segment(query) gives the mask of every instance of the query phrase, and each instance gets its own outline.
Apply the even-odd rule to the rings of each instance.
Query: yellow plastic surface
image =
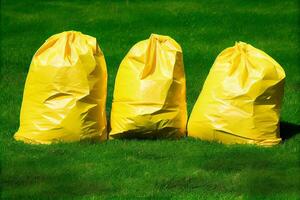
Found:
[[[133,46],[120,65],[117,75],[115,85],[111,116],[111,127],[110,138],[175,138],[180,137],[186,134],[187,113],[186,106],[186,85],[183,62],[182,51],[180,45],[170,37],[152,34],[149,39],[140,42]]]
[[[49,144],[55,142],[69,142],[92,138],[98,140],[102,140],[107,139],[106,120],[105,108],[107,91],[107,75],[105,59],[102,52],[97,43],[96,38],[73,31],[57,34],[49,38],[40,48],[33,57],[28,74],[25,86],[20,117],[20,127],[18,131],[14,136],[16,140],[21,140],[28,143],[32,143]]]
[[[280,65],[263,51],[259,50],[248,44],[240,42],[233,47],[225,49],[216,59],[212,67],[206,80],[200,95],[192,111],[188,124],[188,135],[205,140],[212,140],[221,142],[226,144],[235,143],[243,143],[263,145],[271,145],[278,144],[281,140],[279,136],[279,115],[284,86],[285,73]]]

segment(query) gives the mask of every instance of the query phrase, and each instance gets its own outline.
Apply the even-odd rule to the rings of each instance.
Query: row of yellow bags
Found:
[[[111,130],[108,137],[106,114],[105,110],[107,90],[107,72],[104,56],[95,38],[75,31],[70,31],[57,34],[49,38],[35,54],[32,59],[25,86],[20,118],[20,127],[14,138],[30,143],[48,144],[55,142],[68,142],[88,139],[105,140],[109,138],[177,138],[187,135],[206,140],[212,140],[227,143],[243,143],[265,145],[272,145],[280,142],[279,131],[279,114],[283,91],[285,75],[284,71],[278,63],[265,53],[248,44],[240,42],[220,53],[216,59],[205,82],[200,95],[194,107],[187,126],[186,91],[186,85],[181,46],[170,37],[152,34],[149,39],[139,42],[133,46],[121,63],[116,77],[111,116]]]

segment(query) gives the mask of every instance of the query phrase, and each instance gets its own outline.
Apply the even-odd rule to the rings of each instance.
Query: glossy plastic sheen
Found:
[[[30,143],[36,143],[47,144],[55,142],[69,142],[92,138],[99,140],[107,139],[105,106],[107,91],[107,75],[105,59],[101,50],[99,47],[95,38],[75,31],[70,31],[57,34],[49,38],[34,55],[29,70],[25,86],[20,117],[20,127],[18,131],[15,135],[15,139]]]
[[[240,42],[233,47],[225,49],[216,59],[212,67],[206,80],[200,95],[193,109],[188,124],[188,132],[189,136],[196,137],[205,140],[213,140],[228,144],[233,143],[243,143],[263,145],[271,145],[278,144],[281,140],[279,136],[279,115],[284,86],[285,73],[280,65],[263,51],[259,50],[248,44]]]
[[[114,93],[111,116],[111,128],[110,137],[115,138],[175,138],[180,137],[186,134],[187,113],[186,106],[186,85],[183,62],[182,51],[178,43],[168,36],[164,36],[152,34],[149,39],[140,42],[133,46],[120,65],[116,79]]]

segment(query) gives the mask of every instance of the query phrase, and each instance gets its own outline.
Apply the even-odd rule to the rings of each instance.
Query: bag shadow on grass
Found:
[[[289,139],[295,136],[295,135],[300,134],[300,125],[295,124],[287,122],[281,121],[280,124],[280,136],[284,141]]]
[[[171,139],[171,138],[175,139],[179,139],[183,137],[188,136],[187,132],[184,136],[178,134],[178,130],[177,130],[173,128],[164,128],[162,129],[163,130],[146,132],[142,131],[143,132],[130,131],[124,132],[118,135],[114,135],[115,139],[139,140],[150,140],[167,139]],[[289,139],[300,133],[300,125],[294,124],[289,122],[281,121],[280,122],[280,136],[282,139],[284,141]],[[110,126],[108,126],[108,131],[109,133],[111,129]]]
[[[158,130],[140,131],[128,131],[113,135],[113,138],[117,139],[134,140],[166,140],[179,139],[185,136],[180,133],[179,129],[168,127]]]

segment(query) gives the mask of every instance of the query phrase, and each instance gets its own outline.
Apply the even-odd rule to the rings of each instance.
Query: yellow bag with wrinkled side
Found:
[[[233,143],[243,143],[263,145],[265,146],[277,144],[281,141],[279,134],[279,115],[284,86],[285,73],[281,66],[272,58],[262,51],[257,49],[250,45],[242,42],[238,42],[232,47],[226,49],[218,55],[212,67],[206,80],[200,95],[192,111],[188,124],[188,135],[205,140],[213,140],[228,144]]]
[[[149,39],[140,42],[133,46],[121,63],[116,77],[111,116],[111,127],[110,138],[177,138],[185,135],[186,131],[187,114],[186,105],[186,87],[184,70],[182,52],[180,45],[174,40],[167,36],[152,34]]]
[[[106,120],[105,108],[107,91],[107,75],[105,59],[103,54],[97,43],[96,38],[73,31],[57,34],[49,38],[40,48],[33,57],[28,74],[25,86],[21,111],[20,116],[20,126],[18,131],[14,136],[16,140],[20,140],[29,143],[49,144],[55,142],[69,142],[92,138],[98,140],[102,140],[107,139]]]

